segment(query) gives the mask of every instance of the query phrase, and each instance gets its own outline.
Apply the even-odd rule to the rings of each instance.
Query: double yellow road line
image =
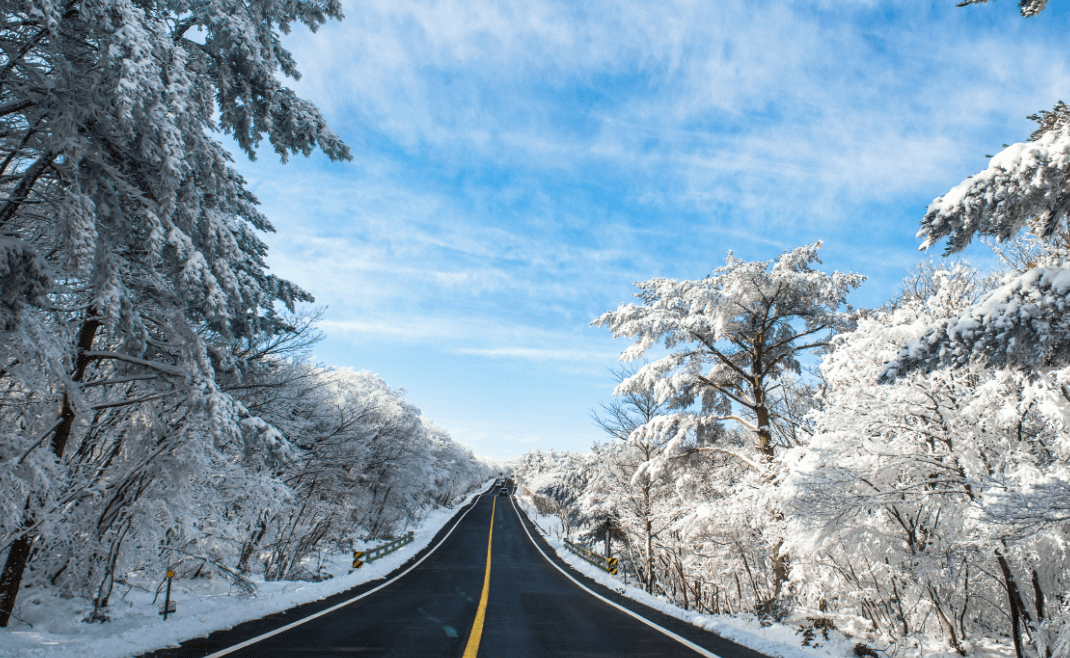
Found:
[[[492,511],[488,541],[486,567],[483,588],[475,619],[469,637],[464,653],[462,658],[476,658],[481,640],[488,600],[491,569],[491,553],[495,512],[497,496],[493,496]]]

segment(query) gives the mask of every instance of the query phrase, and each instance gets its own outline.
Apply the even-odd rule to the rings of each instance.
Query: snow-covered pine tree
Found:
[[[753,432],[756,450],[764,461],[772,457],[775,449],[770,393],[785,373],[800,373],[800,355],[821,352],[830,336],[851,326],[852,318],[845,296],[865,280],[861,275],[835,272],[829,275],[813,268],[821,248],[821,242],[789,250],[773,261],[742,261],[729,252],[724,265],[702,280],[654,279],[637,284],[639,304],[626,304],[597,318],[592,324],[609,327],[615,337],[634,337],[635,343],[621,354],[623,362],[638,359],[660,342],[672,353],[641,368],[615,388],[618,396],[650,390],[669,409],[686,410],[699,400],[702,414],[720,421],[733,420]]]
[[[1051,110],[1031,117],[1039,125],[1026,142],[1009,145],[991,159],[989,166],[931,203],[918,231],[925,249],[947,239],[947,253],[959,252],[977,236],[990,236],[1001,242],[1013,239],[1026,228],[1045,248],[1039,249],[1039,258],[1005,277],[1001,285],[969,307],[947,317],[937,318],[881,368],[881,380],[886,383],[949,367],[982,371],[1004,368],[1003,378],[1025,378],[1014,394],[1030,400],[1029,407],[1049,418],[1057,437],[1053,446],[1064,447],[1070,362],[1070,274],[1065,247],[1070,229],[1070,109],[1061,101]],[[1050,512],[1069,505],[1067,476],[1055,451],[1048,451],[1049,457],[1034,468],[1024,468],[1009,479],[994,516],[1003,524],[1029,526],[1032,532],[1064,532],[1059,515]],[[1070,655],[1070,609],[1064,603],[1056,615],[1047,609],[1048,623],[1060,630],[1054,653]],[[1022,653],[1017,621],[1026,614],[1016,588],[1009,588],[1016,649]],[[1023,16],[1035,16],[1045,9],[1047,0],[1022,0],[1019,6]],[[1036,610],[1036,617],[1046,616],[1042,607]],[[982,0],[966,1],[961,4],[980,4]]]
[[[349,158],[348,151],[314,107],[281,84],[279,74],[297,76],[295,62],[278,40],[296,22],[314,29],[342,13],[337,0],[246,3],[230,0],[157,2],[13,0],[2,2],[0,86],[0,318],[0,370],[9,404],[1,419],[4,483],[0,544],[9,549],[0,584],[0,627],[8,623],[34,538],[48,535],[77,506],[103,505],[92,562],[104,565],[89,587],[99,587],[98,606],[105,603],[119,545],[135,525],[125,512],[154,489],[194,481],[218,451],[266,453],[286,447],[277,434],[214,385],[215,370],[229,368],[227,342],[289,330],[274,308],[310,299],[306,292],[267,273],[259,231],[272,230],[222,146],[209,136],[216,130],[232,135],[250,157],[264,138],[282,158],[319,148],[333,159]],[[182,513],[141,517],[176,521]]]
[[[918,234],[924,250],[946,240],[946,253],[960,252],[978,236],[989,236],[1001,242],[1013,239],[1025,228],[1042,240],[1061,240],[1070,230],[1066,224],[1070,211],[1070,109],[1061,101],[1051,110],[1029,117],[1039,124],[1026,142],[1009,145],[991,159],[988,168],[972,176],[929,204]],[[941,319],[886,366],[883,376],[887,380],[910,370],[934,368],[949,364],[964,365],[978,360],[994,366],[1009,366],[1027,369],[1059,367],[1070,361],[1070,324],[1066,310],[1070,301],[1070,276],[1062,259],[1049,261],[1005,281],[1002,286],[957,317]],[[1022,16],[1035,16],[1044,10],[1048,0],[1020,0]],[[961,5],[981,4],[989,0],[965,0]]]
[[[820,242],[786,251],[775,260],[747,262],[728,254],[725,264],[705,279],[690,281],[655,279],[637,284],[640,304],[626,304],[597,318],[592,324],[609,327],[615,337],[627,336],[636,340],[620,357],[625,361],[636,360],[660,343],[671,353],[644,366],[615,389],[617,395],[650,391],[673,412],[654,419],[633,432],[631,442],[644,441],[664,445],[655,461],[644,466],[656,477],[690,455],[713,452],[733,460],[753,475],[758,490],[773,478],[769,466],[777,450],[773,391],[801,371],[800,356],[823,351],[831,336],[853,326],[853,317],[845,296],[865,280],[860,274],[823,273],[812,266],[819,261]],[[781,595],[781,586],[788,578],[787,556],[780,551],[781,539],[772,531],[765,539],[773,576],[772,592],[761,605],[768,609]],[[740,433],[722,432],[718,424],[730,420],[745,428],[752,441],[750,450],[735,443]],[[761,495],[751,497],[754,509],[762,508]],[[779,518],[777,510],[768,507],[764,515]]]
[[[1055,387],[1012,370],[946,367],[927,373],[909,372],[892,384],[877,384],[872,373],[939,318],[956,315],[986,293],[990,282],[960,263],[941,268],[922,267],[910,278],[908,293],[860,321],[855,331],[834,338],[835,349],[821,363],[826,383],[823,408],[812,415],[815,431],[808,445],[785,454],[786,477],[780,492],[791,512],[788,536],[794,563],[792,576],[799,605],[814,608],[827,602],[836,612],[864,616],[888,644],[945,645],[963,654],[979,637],[1011,636],[1017,655],[1052,656],[1055,636],[1065,624],[1059,609],[1070,571],[1070,554],[1066,549],[1066,497],[1057,490],[1067,477],[1065,431],[1068,407]]]

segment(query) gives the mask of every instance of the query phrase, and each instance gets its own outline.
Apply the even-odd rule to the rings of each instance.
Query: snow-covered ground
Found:
[[[541,515],[520,495],[513,498],[537,525],[548,542],[562,559],[589,578],[629,598],[674,617],[698,626],[739,644],[775,658],[842,658],[856,656],[854,648],[860,641],[865,642],[867,634],[864,628],[846,617],[834,619],[838,630],[830,631],[826,640],[818,630],[810,646],[801,646],[804,639],[799,626],[809,625],[805,615],[787,619],[785,623],[761,621],[753,615],[722,615],[700,614],[680,608],[663,597],[654,596],[589,564],[568,550],[561,539],[563,533],[561,521],[555,516]],[[990,658],[1010,658],[1014,650],[1000,643],[993,642],[975,647],[972,655]],[[958,654],[926,653],[934,658],[961,658]],[[916,655],[914,651],[906,650],[902,655]]]
[[[267,582],[254,579],[258,591],[254,597],[244,598],[223,579],[174,580],[171,599],[177,603],[177,612],[164,621],[158,612],[163,600],[162,592],[154,603],[155,591],[117,584],[108,613],[112,620],[107,623],[81,623],[93,607],[84,600],[38,595],[29,590],[24,591],[19,602],[21,621],[13,619],[8,629],[0,629],[0,656],[54,658],[123,658],[166,647],[177,646],[180,642],[326,597],[367,582],[382,578],[400,566],[431,541],[435,534],[453,518],[458,509],[485,490],[486,485],[457,506],[433,511],[414,531],[414,541],[397,551],[350,573],[351,554],[330,555],[323,567],[334,577],[317,583],[290,581]]]

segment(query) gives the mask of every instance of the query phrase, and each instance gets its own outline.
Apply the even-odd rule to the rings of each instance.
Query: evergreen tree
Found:
[[[290,331],[274,307],[312,299],[305,291],[266,272],[266,247],[256,233],[272,229],[212,131],[230,134],[251,158],[264,137],[281,158],[319,148],[333,159],[348,159],[348,149],[328,127],[319,112],[280,83],[278,74],[296,77],[295,63],[278,38],[296,22],[314,30],[330,18],[342,18],[339,2],[163,2],[14,0],[4,3],[0,28],[0,232],[0,298],[0,355],[8,405],[2,419],[6,503],[0,525],[9,554],[0,580],[0,627],[8,623],[34,538],[50,531],[73,502],[99,498],[106,510],[121,510],[176,475],[160,470],[163,455],[174,457],[171,465],[190,478],[219,451],[278,453],[286,448],[277,433],[216,387],[215,372],[233,367],[228,343]],[[106,573],[114,570],[116,550],[133,522],[119,514],[103,516],[93,532]],[[122,455],[129,467],[121,476],[102,474]],[[106,605],[108,576],[102,578],[98,607]]]

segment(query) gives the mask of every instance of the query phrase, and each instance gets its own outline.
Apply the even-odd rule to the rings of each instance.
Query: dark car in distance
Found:
[[[500,490],[499,495],[502,496],[507,496],[509,495],[509,491],[507,487],[502,487]]]

